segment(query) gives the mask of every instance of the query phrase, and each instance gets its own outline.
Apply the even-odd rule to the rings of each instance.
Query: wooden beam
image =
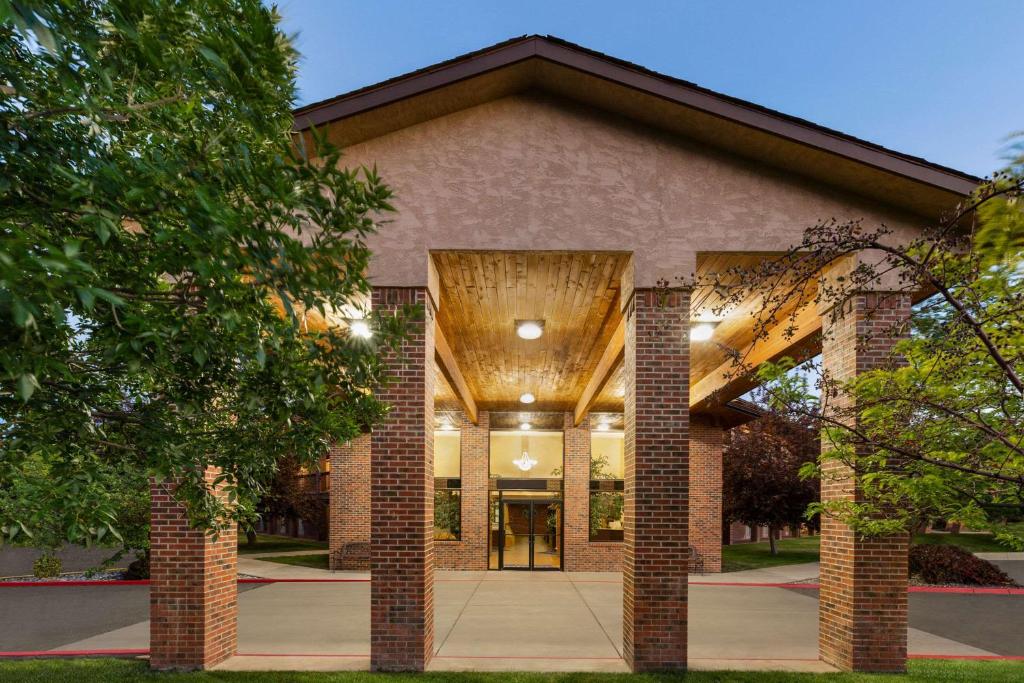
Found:
[[[624,356],[625,326],[625,318],[623,318],[615,330],[577,404],[574,413],[574,424],[578,425],[587,414],[591,406],[602,391],[610,376]]]
[[[449,346],[440,326],[435,324],[435,357],[443,374],[450,384],[463,407],[467,416],[473,424],[478,424],[478,409],[470,390]]]
[[[756,341],[741,351],[742,367],[737,365],[731,358],[690,386],[690,410],[727,403],[758,385],[752,374],[760,364],[787,356],[791,356],[803,361],[816,348],[817,334],[821,328],[821,319],[813,305],[806,305],[793,321],[787,318],[770,330],[765,338]],[[794,328],[791,335],[787,335],[787,329]]]

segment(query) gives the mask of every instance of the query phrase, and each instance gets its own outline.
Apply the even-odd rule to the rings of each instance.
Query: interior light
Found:
[[[441,431],[454,431],[455,429],[454,425],[450,422],[443,422],[440,427]]]
[[[531,458],[527,452],[523,450],[521,458],[511,461],[522,471],[528,471],[534,467],[538,462],[536,459]]]
[[[622,386],[616,391],[616,395],[619,397],[625,397],[626,391],[626,386]]]
[[[535,397],[532,393],[526,392],[521,395],[519,399],[521,403],[526,404],[531,404],[535,402]]]
[[[527,340],[533,340],[542,336],[543,332],[543,322],[534,320],[525,320],[521,321],[517,321],[517,335],[521,338]]]
[[[529,422],[524,422],[519,425],[520,430],[525,430],[523,431],[529,430],[533,427],[532,426]]]
[[[715,327],[714,323],[705,322],[701,322],[690,326],[690,341],[709,341],[713,335]]]
[[[364,339],[368,339],[372,337],[373,333],[369,323],[365,320],[359,319],[349,321],[349,330],[351,335]]]
[[[596,426],[597,431],[609,431],[610,427],[609,423],[605,422],[601,422]]]

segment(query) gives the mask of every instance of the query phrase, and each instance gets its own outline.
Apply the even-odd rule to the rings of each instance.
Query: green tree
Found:
[[[930,517],[956,519],[976,529],[991,529],[1007,546],[1024,548],[1024,537],[1005,521],[1024,519],[1024,154],[1018,144],[1010,166],[987,181],[949,215],[911,241],[901,241],[887,228],[827,221],[807,230],[803,240],[785,255],[742,273],[743,284],[731,296],[756,289],[769,292],[754,327],[761,335],[778,320],[783,301],[797,299],[799,306],[822,305],[841,317],[849,300],[882,278],[895,283],[895,290],[917,297],[930,294],[914,307],[910,324],[896,323],[872,333],[894,348],[887,362],[849,382],[821,370],[816,393],[822,405],[804,413],[818,421],[826,444],[819,464],[805,468],[806,476],[823,475],[822,463],[837,462],[840,472],[853,472],[862,495],[859,501],[830,501],[812,509],[838,517],[866,536],[909,530]],[[769,364],[750,369],[739,356],[735,363],[737,373],[757,372],[779,404],[796,405],[802,400],[787,379],[789,364]],[[818,287],[807,287],[829,263],[860,256],[858,266]]]
[[[349,334],[345,320],[361,316],[369,289],[365,274],[370,255],[365,240],[389,205],[390,191],[372,169],[344,170],[339,151],[317,136],[298,137],[292,130],[296,54],[278,26],[278,14],[255,0],[215,0],[199,3],[148,0],[0,1],[0,369],[0,523],[7,538],[39,533],[45,543],[102,541],[123,526],[120,492],[130,470],[136,496],[146,496],[145,478],[181,482],[175,492],[197,526],[213,529],[247,515],[286,454],[312,467],[332,441],[353,438],[385,412],[370,391],[385,379],[378,349],[397,345],[406,314],[372,318],[373,340]],[[212,495],[203,471],[216,466],[225,500]]]

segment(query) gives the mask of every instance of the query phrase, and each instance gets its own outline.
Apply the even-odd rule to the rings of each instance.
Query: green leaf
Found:
[[[34,374],[30,373],[22,373],[18,379],[18,394],[23,402],[27,402],[39,387],[39,384]]]

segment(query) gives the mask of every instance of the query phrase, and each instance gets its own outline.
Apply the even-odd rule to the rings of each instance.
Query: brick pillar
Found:
[[[623,548],[621,542],[590,542],[590,487],[591,439],[590,417],[585,417],[579,426],[574,425],[574,414],[569,412],[564,414],[564,499],[563,516],[564,550],[563,555],[565,571],[621,571]]]
[[[173,499],[170,489],[173,485],[151,481],[150,667],[156,669],[207,669],[234,655],[237,647],[237,528],[233,524],[215,540],[205,532],[190,527],[183,507]],[[211,468],[206,474],[211,482],[216,471]]]
[[[690,421],[690,479],[689,542],[696,555],[695,564],[690,570],[698,569],[705,573],[721,573],[722,523],[722,455],[724,431],[713,419],[702,416],[693,416]]]
[[[357,570],[366,571],[370,569],[368,554],[350,544],[370,544],[370,461],[371,441],[369,433],[358,437],[349,442],[332,446],[329,453],[330,460],[329,527],[330,569],[335,570]]]
[[[846,671],[898,672],[906,670],[907,634],[908,537],[905,533],[891,537],[866,539],[858,537],[850,528],[826,516],[821,523],[820,591],[819,604],[819,654],[824,661]],[[823,366],[831,377],[844,380],[885,363],[897,338],[892,332],[893,326],[905,322],[911,312],[908,295],[871,293],[857,296],[845,306],[842,316],[833,321],[827,314],[823,322]],[[823,470],[821,489],[822,500],[856,500],[860,495],[848,469],[841,463],[830,461]]]
[[[425,288],[374,288],[372,296],[373,310],[387,313],[410,303],[424,308],[424,319],[409,322],[408,335],[397,354],[387,354],[385,358],[392,381],[377,392],[380,399],[391,407],[386,420],[371,432],[371,669],[375,671],[423,671],[433,652],[433,457],[434,333],[435,309]]]
[[[624,593],[623,656],[634,672],[685,670],[687,656],[688,494],[689,464],[689,291],[636,289],[626,305],[625,382],[625,530],[623,584]]]
[[[481,410],[478,414],[478,424],[474,424],[460,413],[461,485],[460,499],[461,505],[461,538],[457,541],[434,541],[435,567],[458,570],[486,570],[488,566],[488,533],[489,441],[489,413]]]

